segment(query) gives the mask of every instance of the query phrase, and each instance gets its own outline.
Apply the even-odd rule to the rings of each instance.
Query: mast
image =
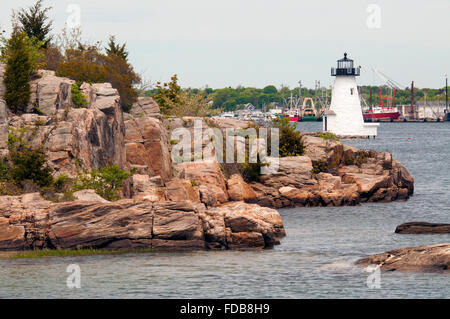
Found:
[[[448,96],[448,77],[446,73],[445,75],[446,81],[445,85],[446,103],[446,107],[444,117],[444,121],[450,121],[449,107]]]
[[[414,105],[414,81],[412,81],[411,86],[411,111],[413,118],[415,118]]]

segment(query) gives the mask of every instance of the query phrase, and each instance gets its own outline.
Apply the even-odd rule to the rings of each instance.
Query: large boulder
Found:
[[[233,202],[228,204],[210,209],[211,212],[218,214],[224,217],[225,227],[230,229],[231,233],[238,234],[242,240],[242,233],[257,233],[261,235],[264,241],[264,247],[270,247],[275,244],[279,244],[279,240],[285,236],[285,232],[281,218],[278,212],[269,208],[264,208],[254,204],[245,204],[241,202]],[[255,238],[252,234],[248,234],[248,236]]]
[[[149,175],[135,174],[131,177],[132,193],[132,198],[136,200],[142,200],[155,202],[160,201],[166,201],[166,188],[164,182],[160,176],[150,177]]]
[[[298,156],[296,157],[285,157],[279,159],[279,167],[276,173],[262,175],[260,179],[264,185],[273,187],[278,188],[285,186],[289,186],[299,188],[316,184],[312,176],[313,167],[312,162],[310,158],[306,156]]]
[[[39,70],[36,78],[32,80],[30,84],[31,88],[30,104],[27,109],[28,112],[32,112],[35,108],[41,113],[48,116],[53,116],[60,110],[66,110],[72,106],[72,97],[71,88],[75,81],[69,79],[56,76],[54,71],[43,70]]]
[[[167,132],[159,119],[150,117],[143,117],[141,118],[135,118],[125,121],[126,132],[125,139],[126,154],[127,160],[130,166],[138,169],[139,173],[147,174],[154,176],[160,176],[165,181],[169,180],[173,177],[172,166],[172,162],[168,147],[168,141]]]
[[[256,200],[256,194],[254,190],[243,180],[242,176],[238,174],[234,174],[227,180],[228,192],[231,201],[242,201],[251,202]]]
[[[200,194],[197,186],[192,185],[191,181],[184,179],[174,179],[166,184],[166,196],[167,200],[172,201],[178,201],[189,200],[195,202],[200,202]]]
[[[41,143],[45,143],[51,167],[57,172],[72,175],[76,174],[77,170],[77,164],[81,164],[82,168],[89,170],[101,168],[108,165],[116,164],[125,168],[124,135],[123,124],[121,116],[117,113],[119,118],[115,118],[112,114],[112,123],[110,116],[97,109],[73,109],[68,112],[67,117],[64,121],[60,121],[51,126],[51,130],[47,134],[43,134]],[[45,130],[46,126],[41,129]]]
[[[16,226],[10,225],[9,218],[0,217],[0,250],[18,250],[22,249],[25,245],[25,230],[24,226]]]
[[[160,118],[161,116],[160,111],[160,107],[152,97],[139,97],[137,101],[132,106],[130,113],[133,117],[155,117]]]
[[[209,160],[204,160],[192,162],[186,162],[177,164],[176,168],[180,173],[180,177],[185,179],[194,181],[198,185],[202,185],[207,186],[214,195],[219,203],[223,203],[227,202],[229,198],[228,195],[225,177],[218,162],[214,159]]]
[[[434,245],[426,245],[418,247],[412,247],[404,248],[388,251],[384,253],[375,255],[361,259],[356,262],[359,265],[367,266],[372,265],[378,265],[382,271],[420,272],[441,272],[450,273],[450,244],[436,244]]]

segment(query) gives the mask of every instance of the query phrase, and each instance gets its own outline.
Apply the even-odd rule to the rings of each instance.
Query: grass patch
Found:
[[[339,139],[335,134],[330,132],[325,132],[327,133],[319,133],[318,136],[319,137],[325,140],[339,141]]]
[[[147,249],[125,249],[121,250],[115,249],[107,250],[109,249],[80,249],[72,250],[68,249],[48,250],[49,249],[16,252],[6,256],[7,259],[28,259],[50,257],[82,256],[103,255],[114,255],[130,253],[145,253],[154,252],[155,250],[149,248]]]

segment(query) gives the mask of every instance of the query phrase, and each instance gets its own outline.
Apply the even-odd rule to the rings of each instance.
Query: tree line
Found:
[[[270,108],[273,102],[283,105],[291,96],[298,97],[300,88],[295,88],[291,89],[285,85],[278,89],[273,85],[269,85],[263,88],[245,87],[241,86],[216,89],[208,88],[203,89],[191,88],[184,89],[184,91],[195,95],[200,94],[204,96],[207,100],[211,102],[214,109],[220,109],[226,111],[234,111],[244,108],[246,104],[250,103],[259,109]],[[386,86],[361,86],[360,91],[362,96],[368,104],[379,105],[380,88],[382,97],[392,97],[393,93],[392,89]],[[414,101],[421,101],[425,100],[429,101],[445,101],[445,88],[435,89],[423,88],[414,88]],[[329,105],[331,98],[331,90],[327,88],[323,88],[317,91],[313,89],[301,88],[301,97],[320,98],[325,104],[326,98]],[[401,105],[411,104],[411,92],[409,87],[402,90],[396,90],[395,95],[395,105]],[[145,91],[144,96],[158,96],[160,89],[157,87],[153,89]]]

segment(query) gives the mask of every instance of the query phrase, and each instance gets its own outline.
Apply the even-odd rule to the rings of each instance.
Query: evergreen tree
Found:
[[[47,14],[51,7],[42,8],[42,0],[37,0],[34,6],[28,8],[28,10],[22,9],[18,12],[18,16],[17,17],[20,24],[20,29],[24,32],[31,38],[36,38],[40,42],[42,42],[42,46],[46,49],[51,39],[49,35],[52,27],[52,21],[49,20]]]
[[[33,69],[33,65],[27,44],[28,42],[28,38],[26,34],[15,30],[7,42],[3,54],[4,59],[6,63],[6,69],[3,81],[6,89],[4,96],[6,102],[11,111],[17,114],[25,111],[30,98],[30,82]]]
[[[126,42],[121,45],[116,42],[116,40],[115,36],[111,35],[109,39],[108,47],[106,47],[106,51],[107,55],[115,54],[116,55],[122,58],[126,61],[127,61],[128,55],[129,54],[127,50],[126,49]]]

